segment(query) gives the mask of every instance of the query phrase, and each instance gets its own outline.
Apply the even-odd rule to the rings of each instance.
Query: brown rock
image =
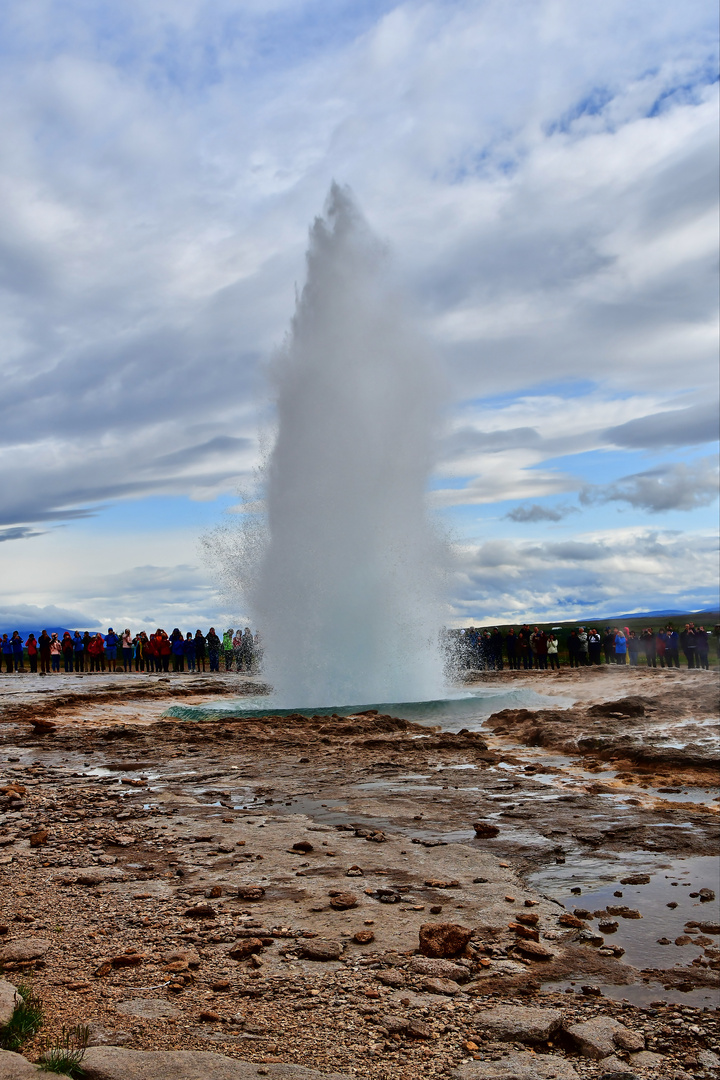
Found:
[[[532,927],[525,926],[521,924],[513,922],[513,923],[508,924],[508,928],[514,931],[517,937],[536,942],[539,942],[539,931]]]
[[[424,882],[426,887],[442,889],[456,888],[460,886],[460,882],[457,880],[429,879]]]
[[[199,1020],[202,1022],[207,1022],[216,1023],[220,1021],[220,1016],[216,1013],[212,1011],[208,1010],[202,1010],[199,1015]]]
[[[380,1018],[379,1024],[390,1034],[403,1034],[410,1037],[428,1039],[433,1038],[433,1033],[431,1028],[426,1024],[420,1021],[407,1018],[398,1015],[390,1014]]]
[[[48,841],[48,829],[41,829],[29,836],[30,847],[39,847],[43,845]]]
[[[615,714],[625,716],[641,716],[645,715],[645,704],[642,698],[635,696],[629,696],[624,698],[594,705],[587,710],[589,715],[608,716]]]
[[[356,943],[365,945],[372,943],[375,939],[374,933],[370,930],[359,930],[354,934],[353,939]]]
[[[515,946],[516,950],[529,959],[541,961],[551,959],[554,955],[548,948],[541,944],[532,941],[518,940]]]
[[[254,901],[261,900],[265,894],[265,890],[263,887],[256,885],[239,885],[237,891],[238,897],[245,900]]]
[[[302,950],[302,954],[305,958],[316,961],[328,961],[339,960],[343,950],[342,944],[338,941],[318,938],[303,942]]]
[[[112,958],[111,963],[113,968],[135,967],[139,966],[143,963],[144,957],[141,953],[125,953]]]
[[[559,1029],[562,1021],[562,1014],[560,1010],[531,1007],[502,1005],[485,1011],[477,1016],[478,1029],[483,1029],[485,1033],[502,1040],[526,1042],[546,1042]]]
[[[644,1038],[631,1031],[618,1021],[606,1016],[596,1016],[586,1021],[569,1026],[566,1030],[579,1052],[584,1056],[599,1060],[612,1055],[617,1047],[628,1049],[632,1046],[636,1050],[642,1050],[644,1046]],[[628,1043],[625,1048],[621,1043]]]
[[[228,954],[231,958],[239,961],[246,959],[255,953],[262,951],[263,947],[263,941],[259,938],[253,937],[242,939],[236,942]]]
[[[358,900],[356,896],[348,892],[341,892],[331,898],[330,905],[333,909],[341,911],[353,908],[358,905]]]
[[[185,910],[184,915],[189,918],[204,918],[215,919],[217,915],[216,911],[212,906],[205,904],[199,904]]]
[[[16,1006],[22,1003],[23,999],[14,985],[4,980],[0,979],[0,1028],[6,1026],[10,1021]]]
[[[492,838],[497,836],[500,831],[499,827],[489,822],[477,822],[472,825],[477,838]]]
[[[411,959],[408,970],[413,974],[423,975],[432,978],[450,979],[458,983],[466,982],[470,977],[470,971],[463,965],[447,960],[422,956],[416,956]]]
[[[310,842],[306,840],[302,840],[297,842],[292,845],[292,851],[300,853],[308,853],[314,851],[314,846]]]
[[[451,979],[439,978],[428,978],[423,981],[422,988],[427,992],[449,996],[453,996],[458,993],[461,989],[460,985]]]
[[[346,872],[346,876],[364,876],[364,871],[357,865],[351,865]]]
[[[459,924],[447,923],[439,923],[437,924],[423,924],[419,931],[419,950],[422,955],[429,957],[445,958],[459,955],[468,943],[472,934],[472,930]]]
[[[29,938],[27,939],[18,939],[7,944],[0,951],[0,964],[5,965],[41,959],[45,956],[51,945],[50,940],[39,938]]]

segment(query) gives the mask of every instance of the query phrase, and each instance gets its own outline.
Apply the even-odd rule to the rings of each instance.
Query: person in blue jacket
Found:
[[[615,663],[621,665],[625,665],[627,661],[627,640],[621,629],[616,629],[614,640],[615,654]]]
[[[73,639],[74,663],[74,669],[76,673],[83,672],[85,663],[85,647],[83,638],[76,629]]]
[[[9,675],[13,670],[13,653],[12,644],[6,633],[2,635],[2,654],[5,660],[6,666],[6,670]]]
[[[668,667],[680,668],[679,659],[679,635],[672,624],[668,624],[666,631],[666,652],[665,654]]]
[[[114,632],[112,628],[108,628],[108,632],[105,638],[105,656],[107,660],[109,670],[114,672],[116,669],[118,637]]]
[[[182,632],[176,627],[172,632],[170,637],[173,668],[173,672],[182,672],[184,668],[185,642]]]
[[[11,640],[13,656],[13,664],[15,672],[25,672],[23,657],[23,651],[24,641],[20,636],[18,631],[14,631]]]

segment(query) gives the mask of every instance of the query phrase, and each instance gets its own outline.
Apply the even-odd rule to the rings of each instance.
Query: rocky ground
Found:
[[[86,1056],[87,1076],[102,1078],[309,1076],[494,1079],[718,1076],[720,1033],[717,1011],[720,952],[717,902],[717,680],[714,672],[583,669],[558,673],[489,673],[470,676],[476,689],[527,686],[549,697],[547,709],[478,709],[478,719],[459,732],[427,728],[390,715],[279,717],[194,723],[162,717],[169,705],[211,701],[216,694],[258,693],[258,679],[125,676],[8,677],[0,689],[0,961],[8,984],[30,981],[45,1003],[45,1026],[22,1050],[30,1061],[69,1024],[89,1023],[94,1047]],[[0,1054],[0,1079],[21,1067]]]

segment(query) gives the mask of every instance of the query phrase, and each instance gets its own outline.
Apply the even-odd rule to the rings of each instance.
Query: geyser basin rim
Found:
[[[222,718],[229,716],[252,719],[271,715],[284,717],[297,714],[329,716],[333,715],[344,716],[358,715],[371,710],[382,712],[404,710],[421,707],[429,712],[442,707],[446,708],[454,702],[471,702],[475,700],[475,694],[462,697],[422,701],[363,704],[352,706],[313,706],[275,707],[270,701],[262,707],[244,708],[235,706],[238,699],[232,699],[224,706],[220,704],[204,706],[172,706],[161,715],[165,717],[180,719],[209,719],[215,716]]]
[[[286,717],[296,714],[311,716],[353,716],[372,710],[415,722],[432,721],[460,721],[474,718],[479,720],[496,710],[499,698],[510,699],[507,704],[516,706],[521,703],[533,709],[552,703],[571,705],[571,700],[542,696],[525,688],[512,688],[502,687],[462,693],[437,699],[343,705],[321,706],[310,705],[274,706],[271,697],[265,702],[259,699],[229,699],[224,703],[211,702],[206,705],[188,706],[177,705],[169,707],[162,715],[166,718],[194,721],[230,719],[252,719],[270,716]]]

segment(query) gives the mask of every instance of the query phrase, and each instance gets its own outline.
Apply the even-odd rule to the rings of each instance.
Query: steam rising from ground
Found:
[[[428,520],[424,498],[438,420],[439,383],[430,352],[415,332],[391,283],[385,250],[362,218],[348,191],[332,186],[324,214],[311,228],[306,282],[296,308],[289,336],[275,364],[278,431],[266,470],[267,537],[246,596],[265,645],[265,672],[278,706],[298,707],[426,699],[443,696],[442,662],[437,641],[442,616],[441,591],[444,550]],[[242,542],[257,555],[257,530]]]

